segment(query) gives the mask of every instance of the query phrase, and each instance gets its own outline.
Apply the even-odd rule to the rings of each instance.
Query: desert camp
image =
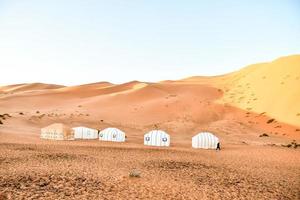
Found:
[[[77,139],[98,139],[98,132],[99,132],[98,130],[86,127],[76,127],[72,128],[74,131],[74,138]]]
[[[170,135],[165,132],[166,131],[158,130],[152,130],[144,135],[144,145],[151,146],[170,146]]]
[[[107,128],[99,132],[98,130],[90,128],[84,127],[75,127],[71,129],[65,125],[60,123],[56,123],[41,129],[41,139],[63,140],[84,139],[88,140],[91,139],[99,139],[99,141],[125,142],[126,137],[124,132],[117,128]],[[219,138],[209,132],[202,132],[192,137],[192,147],[202,149],[217,149],[219,142]],[[158,146],[166,147],[170,146],[170,135],[164,131],[160,130],[152,130],[144,135],[144,146]]]
[[[262,65],[262,72],[255,66],[225,76],[209,78],[194,77],[180,81],[149,83],[142,88],[140,82],[132,82],[124,84],[97,83],[77,86],[63,86],[40,84],[13,85],[0,88],[0,121],[0,191],[17,199],[21,196],[28,199],[37,194],[46,199],[85,199],[89,197],[93,199],[133,199],[137,196],[143,199],[161,199],[162,194],[170,199],[268,199],[298,199],[299,182],[298,173],[300,164],[299,153],[299,124],[290,125],[299,121],[299,107],[285,109],[291,105],[287,102],[297,102],[298,97],[291,98],[291,94],[297,94],[300,77],[299,70],[300,56],[292,56]],[[79,131],[75,136],[80,139],[73,140],[75,131],[70,128],[79,126],[101,129],[99,140],[92,140]],[[275,99],[282,94],[282,98],[290,98],[282,102],[284,106],[268,104],[270,110],[261,110],[268,100],[263,94],[269,93],[262,85],[275,88],[271,96]],[[244,100],[247,106],[244,111],[242,107],[234,107],[228,104],[228,99],[237,103]],[[222,151],[215,151],[217,142],[222,143]],[[281,85],[282,74],[290,74]],[[283,110],[291,113],[291,118],[284,117]],[[288,119],[289,124],[281,122],[282,117]],[[289,68],[290,63],[295,63],[294,68]],[[167,133],[167,137],[156,133]],[[285,89],[277,92],[276,87]],[[241,89],[251,87],[251,91]],[[51,124],[58,121],[62,124]],[[275,115],[269,115],[273,110]],[[155,134],[159,139],[153,139]]]
[[[41,129],[40,139],[59,140],[73,140],[74,138],[74,130],[73,130],[67,126],[61,123],[55,123]]]
[[[300,0],[256,0],[252,1],[220,0],[211,1],[199,0],[176,1],[142,0],[57,0],[0,0],[0,200],[300,200]]]
[[[102,141],[121,142],[125,142],[126,136],[125,138],[125,134],[124,132],[117,128],[107,128],[99,132],[99,140]]]

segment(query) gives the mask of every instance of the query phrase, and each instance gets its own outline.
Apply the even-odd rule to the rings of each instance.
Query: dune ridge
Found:
[[[0,87],[0,199],[177,199],[299,199],[299,170],[300,162],[299,145],[300,141],[299,106],[299,55],[279,59],[269,63],[253,65],[227,75],[212,77],[193,77],[176,81],[164,81],[156,83],[133,81],[121,84],[102,82],[73,86],[56,86],[44,84],[30,84]],[[84,126],[100,130],[110,127],[116,127],[126,133],[126,142],[117,143],[94,140],[55,141],[41,139],[41,129],[53,123],[63,123],[69,127]],[[220,139],[221,151],[198,149],[192,149],[192,137],[201,131],[210,131]],[[170,147],[154,147],[144,146],[144,134],[154,129],[161,129],[170,135]],[[133,172],[139,176],[132,177]]]
[[[235,72],[221,76],[209,77],[193,77],[175,81],[164,81],[156,83],[150,83],[135,81],[122,84],[114,84],[107,82],[101,82],[75,86],[62,86],[42,84],[30,84],[1,87],[1,91],[14,91],[0,94],[0,108],[3,113],[8,113],[29,126],[41,127],[54,122],[61,121],[70,124],[82,125],[87,124],[96,128],[101,128],[109,125],[116,125],[144,131],[157,126],[170,131],[178,136],[177,140],[186,139],[201,130],[213,130],[219,132],[228,140],[241,141],[240,137],[255,141],[258,134],[267,133],[277,138],[283,137],[296,139],[300,137],[299,133],[300,121],[300,65],[300,55],[281,58],[269,63],[252,65]],[[235,135],[235,131],[247,133],[242,135]],[[268,123],[269,119],[273,122]]]
[[[213,77],[191,77],[183,80],[183,82],[189,82],[205,84],[209,84],[222,89],[225,94],[219,102],[222,103],[227,103],[235,107],[258,113],[263,113],[280,121],[300,127],[300,55],[293,55],[280,58],[268,63],[261,63],[248,66],[236,72],[221,76]]]
[[[62,85],[51,84],[39,83],[26,83],[24,84],[19,84],[3,86],[0,86],[0,93],[10,92],[12,93],[17,92],[32,91],[39,90],[56,89],[66,87]]]

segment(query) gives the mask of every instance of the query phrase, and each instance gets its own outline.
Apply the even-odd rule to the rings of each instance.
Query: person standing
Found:
[[[217,146],[216,150],[221,150],[219,141],[217,144]]]

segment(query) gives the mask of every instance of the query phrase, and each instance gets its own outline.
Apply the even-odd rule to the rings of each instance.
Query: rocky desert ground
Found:
[[[300,55],[281,58],[270,63],[252,65],[227,75],[214,77],[192,77],[182,80],[151,83],[135,81],[122,84],[103,82],[77,86],[64,86],[38,83],[13,85],[0,87],[0,199],[300,199],[300,154],[299,150],[300,132]],[[52,141],[40,139],[40,128],[55,122],[64,123],[71,127],[81,125],[99,129],[110,127],[116,127],[126,132],[127,139],[125,143],[100,142],[96,140],[86,141]],[[191,137],[203,130],[212,131],[221,141],[222,151],[191,149]],[[147,147],[143,146],[143,134],[155,128],[163,129],[171,135],[171,148]]]

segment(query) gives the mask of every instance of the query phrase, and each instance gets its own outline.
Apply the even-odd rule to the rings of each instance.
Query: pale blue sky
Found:
[[[118,83],[134,80],[149,81],[155,81],[167,79],[178,79],[190,76],[201,75],[216,75],[233,71],[252,63],[270,61],[281,56],[300,53],[300,0],[255,0],[251,1],[221,0],[204,1],[198,0],[90,0],[83,1],[69,0],[0,0],[0,85],[28,82],[43,82],[70,85],[102,81],[107,81]]]

